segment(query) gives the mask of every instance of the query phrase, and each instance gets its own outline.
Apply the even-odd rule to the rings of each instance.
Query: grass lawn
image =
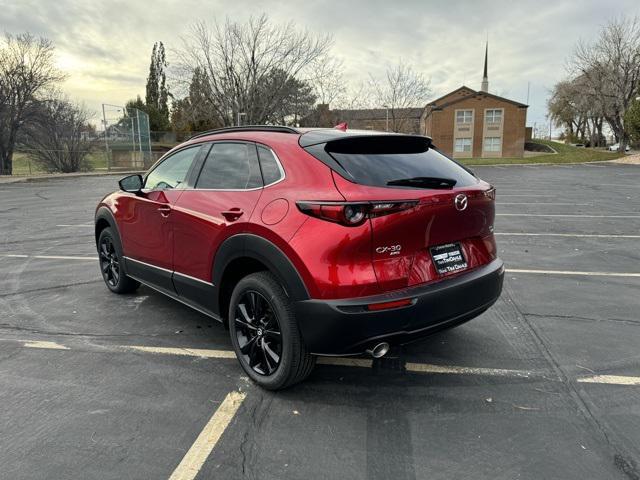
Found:
[[[48,173],[46,171],[25,153],[21,152],[15,152],[13,158],[13,175],[20,176]],[[96,151],[88,155],[88,161],[91,166],[92,170],[106,169],[106,159],[104,151]]]
[[[486,158],[458,159],[462,164],[469,165],[517,164],[529,163],[533,164],[574,163],[610,160],[624,156],[617,152],[609,152],[601,149],[579,148],[547,140],[536,140],[534,142],[551,146],[558,153],[554,154],[542,153],[520,158]],[[15,152],[13,160],[13,174],[22,176],[47,173],[23,152]],[[93,170],[106,169],[106,159],[104,151],[99,150],[88,155],[89,162]],[[170,148],[173,144],[166,144]]]
[[[575,163],[611,160],[625,155],[617,152],[609,152],[605,150],[588,148],[580,148],[556,142],[545,140],[535,140],[535,143],[545,144],[552,147],[558,154],[550,154],[542,153],[538,155],[529,156],[521,158],[485,158],[459,159],[460,162],[466,165],[483,165],[506,164],[514,164],[533,163],[538,164],[547,163],[551,164],[564,163]]]

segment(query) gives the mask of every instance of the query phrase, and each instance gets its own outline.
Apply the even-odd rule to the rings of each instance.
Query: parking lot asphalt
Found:
[[[465,325],[390,352],[384,359],[335,359],[319,364],[306,382],[283,392],[269,393],[251,385],[232,356],[227,332],[216,322],[143,286],[135,295],[117,296],[106,291],[96,263],[92,221],[95,204],[104,194],[116,188],[116,176],[91,177],[0,185],[0,478],[160,479],[164,478],[347,479],[638,479],[640,474],[640,165],[595,164],[591,165],[475,167],[476,173],[497,187],[496,239],[507,270],[503,296],[493,308]]]

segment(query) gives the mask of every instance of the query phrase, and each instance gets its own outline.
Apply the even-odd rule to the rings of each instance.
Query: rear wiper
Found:
[[[390,186],[409,186],[419,188],[450,189],[456,185],[457,181],[453,179],[435,177],[411,177],[413,178],[399,179],[388,181],[386,184]]]

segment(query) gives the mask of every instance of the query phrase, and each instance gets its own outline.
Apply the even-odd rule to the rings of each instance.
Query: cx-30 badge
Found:
[[[454,201],[454,205],[458,211],[462,211],[466,209],[468,204],[468,199],[466,195],[464,194],[459,194],[455,197]]]

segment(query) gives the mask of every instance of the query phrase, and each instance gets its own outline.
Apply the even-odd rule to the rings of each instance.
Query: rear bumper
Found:
[[[403,289],[386,294],[354,299],[324,300],[307,300],[296,302],[295,309],[302,336],[309,351],[321,355],[347,355],[361,353],[374,344],[384,341],[393,344],[403,344],[468,321],[482,313],[497,300],[501,293],[504,273],[502,260],[497,259],[488,264],[461,275],[435,283]],[[411,306],[379,311],[367,311],[364,306],[373,303],[394,301],[402,299],[414,299]]]

